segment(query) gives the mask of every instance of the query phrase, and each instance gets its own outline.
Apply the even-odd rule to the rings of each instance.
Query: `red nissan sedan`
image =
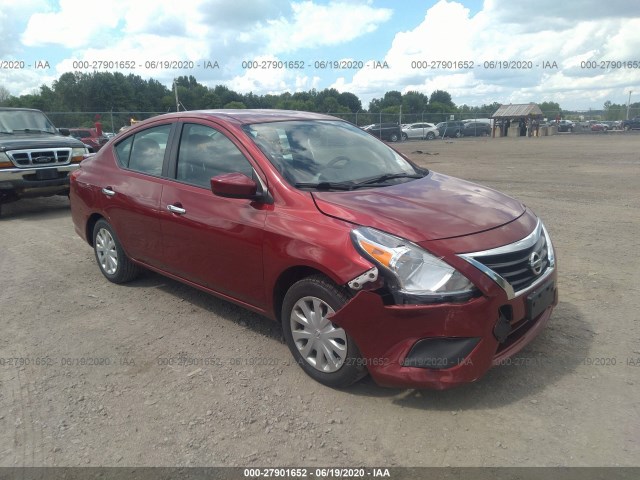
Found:
[[[331,387],[345,387],[368,373],[382,386],[444,389],[479,379],[489,368],[521,350],[543,329],[558,301],[556,260],[549,234],[540,220],[525,205],[497,191],[421,168],[379,140],[351,124],[334,117],[312,113],[270,110],[183,111],[146,120],[117,136],[71,175],[71,209],[76,232],[93,247],[100,271],[109,281],[120,283],[132,280],[142,266],[236,303],[280,322],[288,345],[297,363],[314,379]]]

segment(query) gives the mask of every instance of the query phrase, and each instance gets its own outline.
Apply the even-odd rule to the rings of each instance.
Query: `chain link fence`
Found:
[[[327,112],[327,114],[346,120],[358,126],[362,126],[380,123],[408,124],[415,123],[436,123],[455,120],[490,119],[495,112],[442,112],[427,112],[403,114],[393,113],[370,113],[366,112],[346,113],[339,113]],[[46,112],[57,128],[93,127],[96,121],[101,121],[103,131],[117,133],[122,127],[129,126],[134,122],[141,121],[167,112]],[[551,121],[558,117],[578,121],[602,121],[606,120],[615,121],[627,118],[627,108],[622,109],[595,110],[589,110],[569,112],[547,112],[547,118]],[[628,119],[640,115],[640,108],[629,108]]]
[[[57,128],[81,128],[94,127],[97,121],[101,122],[103,131],[116,133],[123,127],[130,126],[134,122],[138,122],[164,113],[166,112],[45,112]]]

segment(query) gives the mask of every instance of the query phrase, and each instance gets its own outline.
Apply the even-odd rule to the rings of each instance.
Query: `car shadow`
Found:
[[[50,197],[43,197],[23,199],[0,205],[0,222],[18,219],[37,220],[41,220],[44,218],[55,218],[68,217],[70,210],[69,199],[65,196],[54,196]]]
[[[341,391],[348,395],[391,399],[392,403],[405,407],[429,410],[444,410],[448,411],[490,408],[507,405],[528,398],[532,398],[583,364],[590,350],[595,333],[588,327],[579,308],[568,302],[560,302],[554,311],[549,324],[536,339],[515,356],[490,370],[484,377],[473,383],[448,390],[386,388],[376,384],[370,376]],[[249,329],[266,337],[284,344],[280,325],[263,316],[194,288],[150,271],[146,271],[141,277],[126,286],[136,288],[157,288],[223,319]]]
[[[560,302],[554,311],[549,324],[536,339],[516,355],[488,371],[484,377],[473,383],[443,391],[420,389],[381,389],[370,378],[353,387],[349,394],[376,397],[393,397],[392,403],[405,407],[428,410],[444,410],[449,411],[490,408],[506,405],[526,399],[534,399],[540,393],[573,372],[587,360],[595,334],[586,323],[580,310],[574,305],[568,302]]]
[[[133,282],[127,283],[127,287],[142,288],[156,288],[177,298],[191,304],[225,320],[232,322],[249,329],[264,336],[284,343],[281,331],[280,325],[266,317],[235,304],[180,282],[148,270],[144,270],[140,277]]]

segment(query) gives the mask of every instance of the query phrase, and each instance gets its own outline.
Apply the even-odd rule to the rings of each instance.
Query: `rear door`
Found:
[[[102,197],[102,208],[121,241],[129,257],[152,265],[160,266],[162,258],[162,246],[160,238],[160,225],[159,216],[160,200],[163,186],[166,182],[163,173],[166,169],[165,159],[168,155],[168,147],[173,127],[172,123],[163,123],[150,126],[127,137],[116,144],[114,151],[119,168],[113,170],[108,177],[102,180],[99,193]]]

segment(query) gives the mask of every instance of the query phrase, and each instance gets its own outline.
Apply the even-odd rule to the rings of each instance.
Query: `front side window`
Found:
[[[197,124],[184,124],[182,132],[178,156],[176,180],[210,189],[210,178],[223,174],[236,172],[242,173],[251,178],[253,174],[253,169],[250,163],[232,141],[219,131],[208,126]]]
[[[143,173],[160,176],[162,172],[164,157],[171,128],[171,125],[162,125],[138,132],[134,135],[126,138],[116,146],[116,154],[119,162],[123,167]]]

